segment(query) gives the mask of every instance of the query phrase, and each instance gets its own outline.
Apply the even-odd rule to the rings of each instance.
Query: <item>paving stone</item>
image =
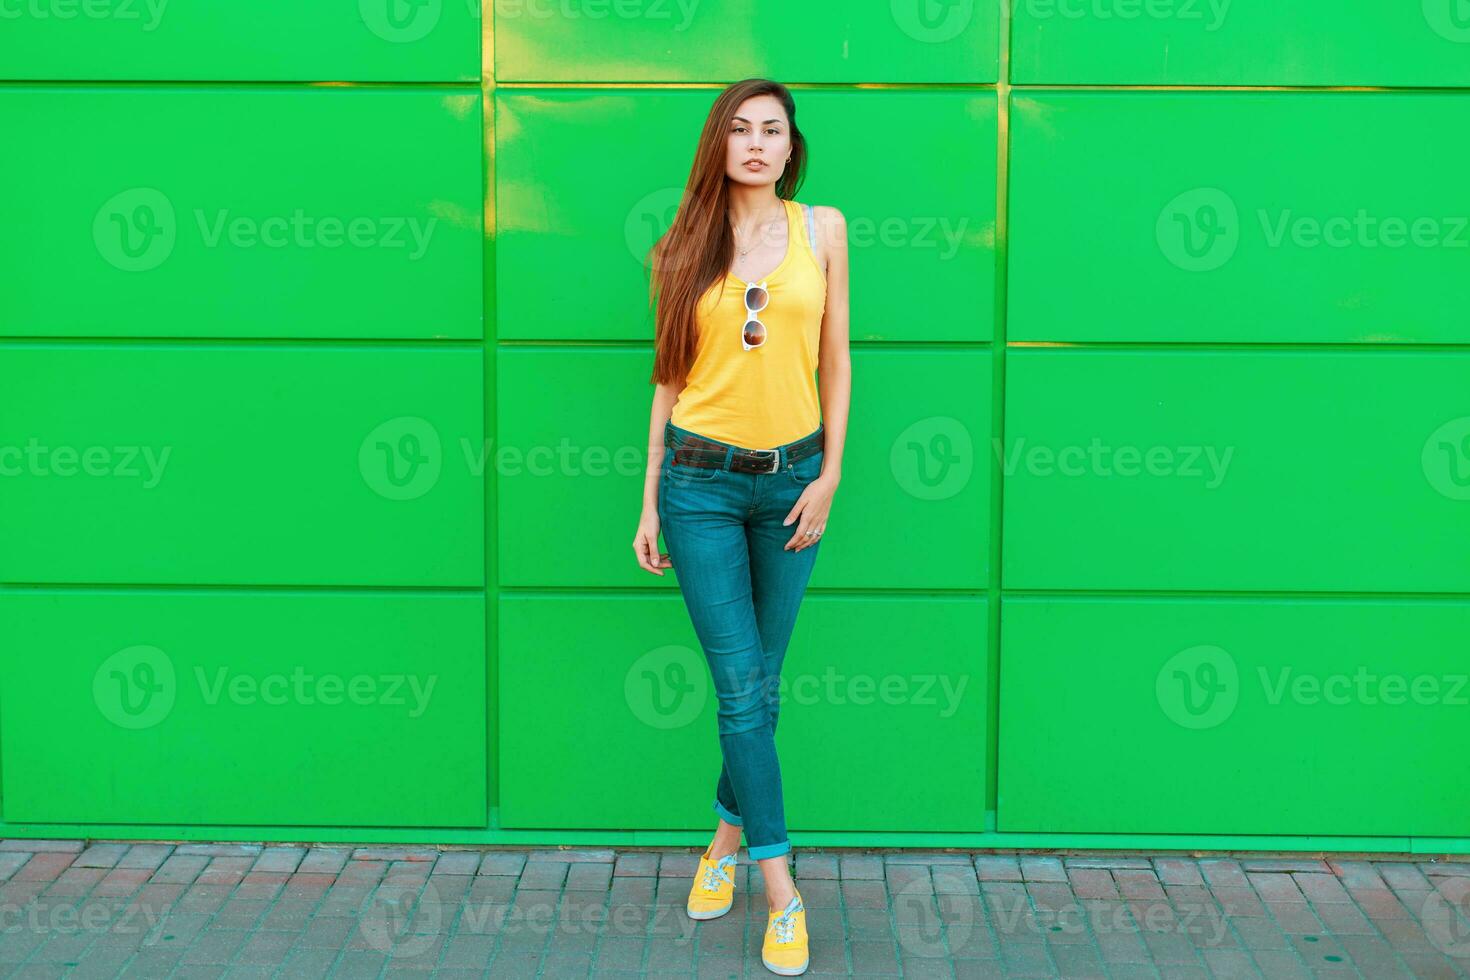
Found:
[[[1275,950],[1264,950],[1252,949],[1251,955],[1262,975],[1273,980],[1306,980],[1313,975],[1293,949]]]
[[[116,864],[116,868],[154,870],[161,866],[174,849],[172,845],[158,844],[135,844],[128,850]]]
[[[970,867],[939,867],[932,870],[932,884],[935,895],[979,895],[979,884],[975,871]]]
[[[1419,954],[1401,953],[1400,956],[1411,976],[1422,978],[1456,977],[1466,975],[1466,966],[1462,959],[1455,960],[1455,966],[1448,966],[1444,957],[1437,954]]]
[[[737,905],[726,917],[694,924],[682,911],[697,856],[689,850],[361,847],[191,843],[178,845],[77,841],[38,851],[0,850],[0,906],[153,910],[139,930],[19,929],[0,942],[0,975],[91,977],[135,976],[300,978],[363,973],[387,977],[578,976],[616,978],[757,975],[766,907],[759,867],[746,859],[737,869]],[[1470,899],[1470,861],[1271,856],[1200,858],[1110,852],[1067,856],[930,850],[893,854],[811,849],[793,856],[814,942],[812,976],[898,976],[1316,977],[1443,976],[1470,973],[1470,957],[1450,958],[1435,943],[1454,943],[1435,916]],[[408,895],[401,912],[384,919],[383,888]]]
[[[83,849],[83,842],[79,840],[29,839],[0,839],[0,852],[12,851],[34,853],[68,853],[79,854]]]
[[[1249,883],[1238,861],[1226,858],[1201,859],[1198,863],[1199,870],[1207,883],[1212,887],[1248,887]]]
[[[1240,862],[1242,869],[1247,872],[1308,872],[1331,873],[1331,869],[1324,860],[1316,859],[1259,859],[1243,858]]]
[[[689,883],[670,879],[625,876],[612,878],[610,893],[610,907],[617,909],[632,907],[652,906],[655,902],[658,888],[666,886],[668,901],[663,904],[669,907],[675,907],[688,895]],[[737,881],[737,896],[739,890]]]
[[[70,867],[75,857],[75,853],[60,851],[49,851],[31,854],[25,864],[10,877],[13,882],[49,882],[57,880],[64,871]]]
[[[1351,903],[1325,903],[1315,906],[1315,913],[1329,931],[1339,937],[1356,934],[1363,935],[1374,934],[1376,930],[1363,913]]]
[[[1470,877],[1470,862],[1418,862],[1417,867],[1427,876],[1441,876]]]
[[[969,853],[960,853],[936,851],[904,851],[893,852],[883,855],[884,864],[973,865],[973,856]]]
[[[1241,916],[1227,915],[1229,923],[1246,948],[1251,950],[1274,949],[1290,949],[1290,944],[1286,936],[1273,919],[1264,916]]]
[[[1335,860],[1329,859],[1327,863],[1346,889],[1387,889],[1387,886],[1371,862],[1358,860]]]
[[[305,847],[272,846],[264,849],[259,855],[251,870],[256,872],[291,873],[297,869],[306,853]]]
[[[1221,980],[1255,980],[1258,975],[1254,962],[1245,950],[1231,949],[1206,949],[1201,953],[1211,977]]]
[[[858,879],[845,879],[839,884],[844,903],[850,908],[887,908],[888,898],[883,882]]]
[[[202,854],[170,854],[153,874],[153,882],[163,884],[187,884],[194,881],[209,863],[209,859]]]
[[[1078,898],[1116,898],[1119,894],[1111,873],[1106,869],[1095,869],[1079,868],[1067,870],[1067,874],[1074,892]]]
[[[1020,867],[1024,881],[1047,882],[1063,882],[1067,881],[1065,870],[1060,859],[1052,857],[1025,855],[1020,858]]]
[[[1387,977],[1409,975],[1408,970],[1392,947],[1384,944],[1379,936],[1344,935],[1336,937],[1348,954],[1354,966],[1366,977]]]
[[[1203,878],[1197,862],[1193,859],[1169,857],[1159,857],[1152,860],[1159,881],[1164,884],[1198,885],[1203,883]]]
[[[841,879],[872,880],[882,880],[884,876],[884,865],[880,856],[860,854],[842,854],[839,859],[840,873]]]
[[[1305,898],[1290,874],[1280,873],[1263,873],[1253,872],[1247,874],[1248,880],[1262,900],[1268,903],[1279,902],[1304,902]]]
[[[652,877],[657,875],[660,855],[656,852],[619,852],[616,858],[614,873],[615,877],[629,876],[646,877]]]
[[[1378,889],[1348,889],[1356,904],[1373,920],[1378,923],[1381,930],[1383,920],[1400,920],[1409,918],[1409,913],[1398,895],[1385,887]]]
[[[520,889],[539,890],[551,889],[556,891],[564,885],[568,871],[568,864],[562,862],[528,861],[520,874]]]
[[[338,874],[344,868],[352,853],[351,848],[310,847],[297,870],[304,873]]]
[[[433,873],[437,875],[475,875],[480,867],[482,859],[481,851],[446,851],[441,853],[433,868]]]
[[[879,941],[854,941],[847,944],[854,972],[860,974],[898,975],[899,970],[898,949],[894,943]]]
[[[982,881],[1022,881],[1022,875],[1019,863],[1014,855],[977,855],[974,862],[978,877]]]
[[[1425,876],[1414,864],[1407,862],[1377,862],[1375,866],[1378,873],[1385,882],[1395,891],[1412,890],[1428,890],[1432,887]]]
[[[1065,868],[1152,870],[1152,864],[1147,857],[1121,856],[1069,856],[1062,858]]]
[[[173,853],[191,855],[204,855],[214,857],[253,857],[259,854],[264,848],[263,844],[253,843],[195,843],[178,844]]]
[[[606,892],[610,887],[613,868],[612,864],[598,863],[577,863],[569,865],[565,886],[568,891],[583,891]]]
[[[917,893],[932,894],[933,890],[930,868],[923,865],[888,864],[886,868],[886,878],[890,894],[919,894]]]
[[[841,878],[838,856],[829,854],[811,854],[803,853],[798,855],[794,863],[793,876],[799,879],[814,880],[818,879],[837,880]]]
[[[1267,915],[1289,936],[1317,935],[1324,931],[1321,921],[1306,903],[1297,902],[1266,903]]]
[[[1331,873],[1297,873],[1292,875],[1296,884],[1309,901],[1315,904],[1327,902],[1332,903],[1343,903],[1352,901],[1351,897],[1336,876]]]
[[[524,852],[504,851],[487,851],[483,858],[478,873],[482,875],[501,875],[518,876],[526,863],[526,858]]]
[[[669,877],[685,879],[691,879],[697,872],[700,855],[687,853],[664,853],[660,859],[658,873],[660,877]],[[749,864],[748,855],[742,854],[736,859]]]
[[[31,852],[5,852],[0,854],[0,882],[4,882],[29,861],[32,856]]]
[[[548,862],[589,863],[614,863],[615,853],[610,849],[582,849],[568,848],[563,849],[533,850],[528,857],[528,861]]]
[[[73,867],[110,869],[115,866],[129,848],[129,844],[121,843],[97,843],[85,849],[76,859],[73,863]]]
[[[359,861],[386,861],[435,862],[439,854],[438,848],[422,847],[395,847],[373,846],[371,847],[359,847],[353,850],[350,860]]]
[[[1266,910],[1258,894],[1248,885],[1240,887],[1219,887],[1209,890],[1214,899],[1228,915],[1242,917],[1265,916]]]
[[[1127,898],[1164,898],[1166,893],[1151,867],[1147,869],[1116,869],[1112,871],[1112,876],[1120,894]]]

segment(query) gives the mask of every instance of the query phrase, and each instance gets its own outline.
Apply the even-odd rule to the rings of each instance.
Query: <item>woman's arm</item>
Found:
[[[834,493],[840,481],[851,394],[851,369],[849,349],[848,255],[845,217],[837,208],[823,206],[814,210],[827,271],[827,297],[822,325],[818,368],[820,400],[824,433],[822,472],[805,489],[783,523],[794,526],[792,536],[784,547],[797,552],[815,544],[825,530]]]
[[[664,568],[672,567],[671,562],[658,551],[658,539],[660,527],[657,507],[660,469],[666,449],[663,443],[663,432],[683,385],[657,384],[655,388],[651,409],[647,461],[642,509],[633,547],[639,565],[650,573],[662,576]]]
[[[643,509],[657,511],[659,473],[665,450],[663,439],[665,425],[669,420],[674,406],[684,385],[658,384],[655,388],[651,410],[648,450],[648,457],[643,498]]]
[[[825,435],[823,468],[820,479],[829,479],[834,489],[840,480],[851,397],[851,367],[849,345],[849,274],[847,228],[844,214],[837,207],[819,206],[815,210],[814,216],[827,267],[827,299],[822,325],[819,359],[819,391]]]

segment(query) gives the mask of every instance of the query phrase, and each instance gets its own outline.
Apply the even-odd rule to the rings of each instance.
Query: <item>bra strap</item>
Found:
[[[805,212],[807,232],[807,244],[810,249],[815,250],[814,219],[814,212],[812,206],[808,204],[802,204],[803,208]]]

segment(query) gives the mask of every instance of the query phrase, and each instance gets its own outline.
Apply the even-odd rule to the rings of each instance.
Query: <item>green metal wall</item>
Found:
[[[643,477],[652,335],[641,256],[672,215],[707,105],[721,84],[755,74],[791,83],[814,153],[800,200],[842,207],[850,230],[854,398],[843,485],[789,657],[781,740],[793,839],[800,844],[1470,848],[1470,397],[1470,182],[1470,13],[1460,1],[971,0],[835,6],[736,0],[604,4],[375,0],[338,5],[33,1],[0,19],[0,461],[0,834],[691,844],[706,836],[718,759],[712,690],[674,580],[639,572],[628,551]]]

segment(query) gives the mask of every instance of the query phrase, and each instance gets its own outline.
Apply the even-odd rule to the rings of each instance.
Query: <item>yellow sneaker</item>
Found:
[[[782,912],[770,911],[763,945],[762,956],[765,967],[772,972],[784,976],[795,976],[805,973],[809,964],[809,948],[804,906],[798,890],[796,895]]]
[[[728,912],[733,905],[734,873],[737,862],[736,854],[727,855],[716,861],[712,860],[708,847],[700,860],[686,905],[687,914],[693,919],[704,920],[716,918]]]

